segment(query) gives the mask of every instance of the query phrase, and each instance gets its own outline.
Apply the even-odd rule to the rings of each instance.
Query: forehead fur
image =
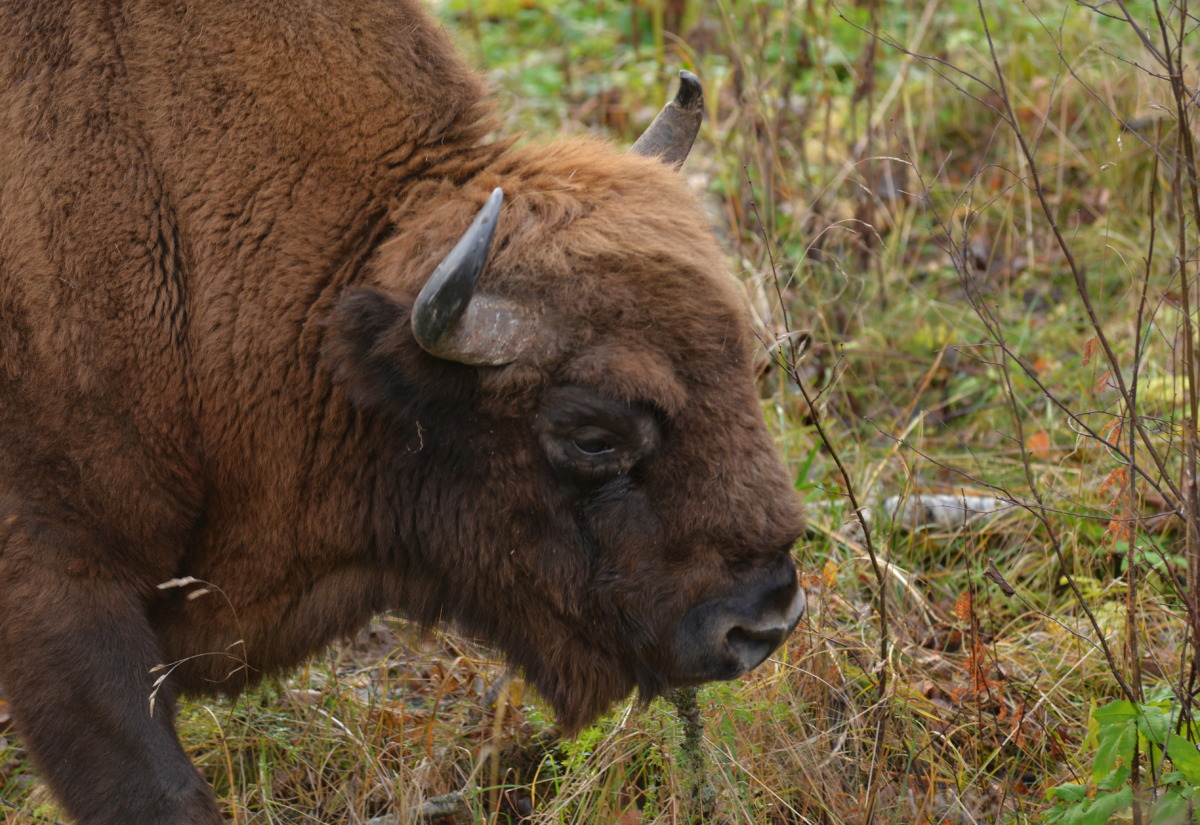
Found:
[[[504,187],[505,199],[490,260],[479,289],[516,298],[542,315],[545,333],[529,357],[541,367],[557,370],[564,379],[589,383],[624,399],[653,401],[669,411],[681,405],[690,385],[705,384],[716,374],[746,359],[749,331],[742,299],[706,219],[680,175],[657,160],[618,154],[605,144],[583,140],[510,150],[470,181],[449,191],[417,193],[396,206],[396,223],[407,231],[380,255],[384,270],[401,255],[417,287],[461,234],[494,186]]]

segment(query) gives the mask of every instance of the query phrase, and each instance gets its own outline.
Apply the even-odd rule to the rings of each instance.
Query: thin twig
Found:
[[[876,579],[880,640],[878,669],[876,737],[869,784],[867,810],[864,821],[870,823],[881,762],[881,751],[889,717],[884,711],[889,688],[890,626],[886,584],[887,577],[873,543],[871,528],[863,506],[856,494],[853,481],[841,458],[837,447],[829,437],[815,402],[800,373],[794,335],[788,337],[788,357],[782,357],[779,349],[773,350],[780,366],[797,386],[809,409],[811,418],[820,440],[829,452],[840,474],[856,520],[862,526],[865,546]],[[779,282],[778,269],[770,242],[766,247],[773,282],[776,286],[776,295],[786,324],[788,319],[785,300]],[[755,201],[751,200],[749,205],[765,237],[766,231]],[[744,170],[751,185],[748,170]]]
[[[1086,282],[1056,221],[1042,186],[1035,158],[1019,125],[1006,84],[982,0],[977,0],[977,9],[988,45],[1002,104],[1005,108],[1005,118],[1013,132],[1025,160],[1029,164],[1032,190],[1037,200],[1075,279],[1077,291],[1081,298],[1093,329],[1120,385],[1121,396],[1128,402],[1129,394],[1120,371],[1120,365],[1099,322],[1089,297]],[[1066,575],[1068,583],[1078,603],[1093,626],[1110,668],[1111,674],[1129,701],[1135,701],[1136,697],[1120,669],[1094,614],[1086,602],[1073,577]],[[1035,509],[1035,514],[1043,524],[1062,570],[1066,573],[1068,568],[1057,533],[1049,519]],[[1027,478],[1034,496],[1041,503],[1039,492],[1029,467],[1026,454],[1025,463]],[[1013,395],[1014,413],[1019,432],[1021,427],[1019,411],[1015,407],[1015,395]],[[1008,373],[1004,370],[1003,375],[1008,383]],[[1007,384],[1008,392],[1012,392],[1011,385]]]

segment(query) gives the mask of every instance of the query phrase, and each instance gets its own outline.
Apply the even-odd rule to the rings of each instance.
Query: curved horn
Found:
[[[487,263],[503,198],[503,189],[496,188],[470,226],[436,269],[420,292],[415,303],[411,323],[414,336],[422,348],[436,357],[471,365],[502,365],[514,361],[533,339],[534,317],[522,307],[509,299],[483,294],[475,296],[474,291]]]
[[[680,87],[674,100],[666,104],[646,131],[630,149],[630,153],[659,158],[679,169],[688,155],[699,129],[702,120],[704,104],[702,87],[697,75],[683,69],[680,74]]]

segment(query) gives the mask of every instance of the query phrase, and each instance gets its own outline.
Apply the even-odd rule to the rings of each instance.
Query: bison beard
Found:
[[[172,727],[178,693],[236,692],[266,674],[282,671],[386,609],[425,623],[449,621],[497,646],[532,681],[572,732],[636,688],[645,699],[669,687],[735,677],[760,663],[791,631],[804,607],[790,553],[801,523],[790,480],[773,450],[754,395],[750,334],[739,293],[678,174],[702,112],[694,77],[627,156],[588,140],[518,148],[497,140],[480,84],[413,0],[330,0],[322,4],[57,0],[11,4],[0,18],[0,430],[0,677],[24,743],[73,818],[88,825],[210,825],[221,821],[214,795],[186,758]]]

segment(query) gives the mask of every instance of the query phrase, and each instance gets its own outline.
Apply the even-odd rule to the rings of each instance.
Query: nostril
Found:
[[[678,629],[675,644],[675,681],[681,684],[717,679],[732,679],[755,668],[783,643],[796,626],[806,608],[804,590],[799,587],[794,567],[789,560],[786,564],[750,577],[728,595],[708,600],[692,608]]]
[[[749,629],[738,625],[727,632],[725,640],[730,651],[736,658],[743,673],[749,671],[764,661],[783,639],[786,633],[780,628]]]
[[[805,601],[802,589],[793,588],[788,604],[773,617],[746,624],[735,624],[726,631],[724,638],[727,648],[739,662],[743,673],[761,664],[791,633],[805,609]]]
[[[780,642],[786,634],[786,629],[781,627],[772,627],[756,629],[749,629],[738,625],[729,630],[726,636],[726,642],[733,648],[743,647],[761,644],[769,644],[773,647]]]

